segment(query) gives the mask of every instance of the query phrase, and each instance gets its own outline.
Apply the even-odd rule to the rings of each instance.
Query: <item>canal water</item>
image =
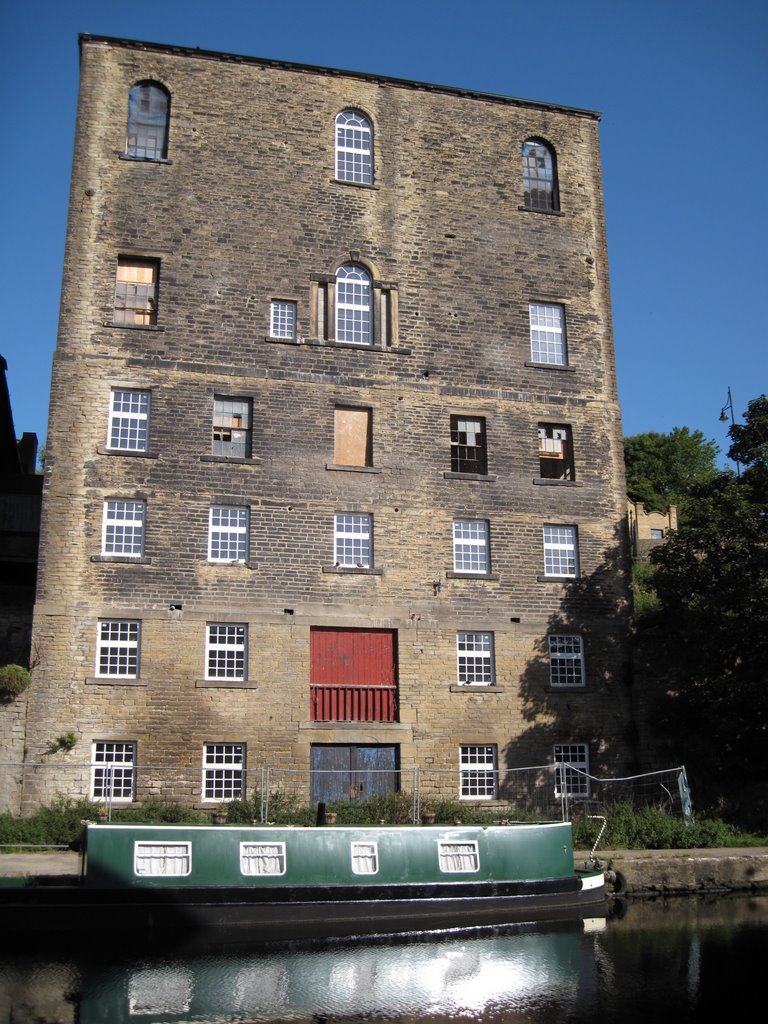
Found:
[[[476,935],[416,935],[389,941],[253,949],[246,946],[110,953],[120,922],[106,922],[98,952],[74,949],[4,956],[0,964],[0,1024],[172,1024],[176,1022],[314,1022],[493,1022],[497,1024],[613,1024],[737,1020],[764,989],[768,960],[768,895],[613,901],[611,916],[568,925],[528,926]]]

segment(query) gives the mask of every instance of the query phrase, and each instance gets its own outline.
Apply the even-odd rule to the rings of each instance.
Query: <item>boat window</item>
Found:
[[[264,842],[242,842],[240,846],[240,862],[241,874],[249,876],[258,876],[281,875],[285,873],[286,867],[286,860],[285,843],[281,842],[268,843]]]
[[[378,870],[377,842],[351,842],[351,849],[352,869],[354,874],[376,874]]]
[[[473,872],[479,870],[479,854],[477,841],[456,842],[448,841],[438,841],[439,867],[442,872]]]
[[[171,843],[159,841],[155,842],[143,842],[137,841],[134,845],[134,873],[138,876],[188,876],[191,871],[191,842],[183,842]]]

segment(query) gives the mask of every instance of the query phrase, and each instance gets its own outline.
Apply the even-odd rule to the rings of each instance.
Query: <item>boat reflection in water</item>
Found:
[[[536,926],[520,926],[511,933],[480,937],[430,935],[428,942],[414,936],[392,943],[336,944],[320,949],[285,948],[248,954],[226,950],[215,955],[105,965],[83,973],[78,1020],[82,1024],[118,1024],[141,1021],[262,1021],[374,1015],[380,1018],[444,1016],[473,1018],[494,1005],[508,1010],[544,1001],[556,1005],[574,1005],[580,984],[589,983],[595,964],[591,945],[584,942],[585,931],[604,929],[605,919],[590,919],[546,931]]]

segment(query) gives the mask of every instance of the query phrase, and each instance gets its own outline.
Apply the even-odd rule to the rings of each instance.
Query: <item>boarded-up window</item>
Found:
[[[334,684],[351,685],[368,684],[395,685],[395,641],[394,632],[389,630],[363,630],[314,627],[311,631],[311,682],[315,684]]]
[[[158,262],[154,260],[131,259],[120,257],[117,264],[114,310],[114,323],[118,324],[138,326],[151,326],[157,323],[157,296]]]
[[[335,465],[368,467],[372,465],[372,411],[368,409],[337,406],[335,410],[334,427],[334,461]]]

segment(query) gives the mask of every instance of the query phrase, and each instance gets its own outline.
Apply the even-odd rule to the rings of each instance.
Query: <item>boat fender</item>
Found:
[[[613,894],[618,895],[624,895],[627,891],[627,883],[624,875],[620,871],[609,869],[604,872],[605,881],[607,886],[612,886]]]

